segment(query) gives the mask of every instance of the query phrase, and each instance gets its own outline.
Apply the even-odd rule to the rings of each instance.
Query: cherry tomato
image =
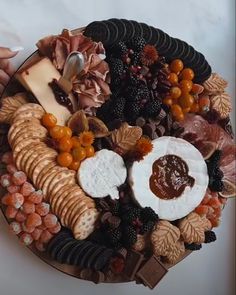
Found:
[[[86,155],[87,158],[94,156],[95,152],[94,148],[92,145],[90,146],[85,147]]]
[[[54,139],[60,139],[64,136],[63,127],[58,125],[55,126],[51,128],[50,128],[49,132],[51,137]]]
[[[184,66],[182,60],[178,59],[176,59],[172,61],[170,65],[170,68],[172,72],[177,73],[178,73],[183,70]]]
[[[72,131],[69,127],[65,126],[61,127],[63,128],[63,132],[64,136],[69,137],[73,136],[72,135]]]
[[[71,138],[67,137],[66,138],[65,136],[61,138],[59,142],[59,150],[63,152],[70,152],[70,151],[72,147],[72,142]]]
[[[181,89],[178,87],[172,87],[170,90],[170,95],[172,99],[176,99],[180,97],[181,95]]]
[[[57,161],[60,166],[65,167],[69,167],[71,164],[73,160],[73,158],[71,154],[67,152],[64,152],[60,153],[57,157]]]
[[[182,80],[181,82],[180,80],[179,86],[181,90],[182,94],[184,94],[188,93],[192,90],[193,82],[190,80]]]
[[[73,136],[71,139],[73,148],[81,147],[80,141],[78,136]]]
[[[74,148],[72,151],[73,159],[76,161],[81,161],[86,158],[86,153],[85,148],[81,147],[77,148]]]
[[[192,104],[193,106],[194,101],[194,97],[188,93],[185,94],[179,98],[179,102],[181,106],[183,109],[187,108],[191,108]]]
[[[52,114],[51,113],[48,113],[44,114],[42,118],[42,122],[43,126],[45,126],[47,128],[51,128],[55,126],[57,122],[57,121],[56,117]]]
[[[175,73],[170,73],[168,77],[169,82],[173,85],[177,85],[178,83],[178,75]]]
[[[80,166],[80,161],[73,161],[68,168],[72,170],[73,170],[77,171]]]
[[[194,76],[194,73],[192,69],[190,68],[184,68],[181,73],[180,76],[182,80],[193,80]]]

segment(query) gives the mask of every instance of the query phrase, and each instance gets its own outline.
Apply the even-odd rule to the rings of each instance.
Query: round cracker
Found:
[[[24,156],[23,162],[23,166],[24,170],[27,174],[29,177],[29,170],[32,163],[38,156],[40,154],[45,153],[46,146],[43,142],[42,144],[39,144],[36,146]]]
[[[25,104],[19,107],[14,113],[12,118],[14,121],[14,118],[18,116],[20,113],[28,111],[39,111],[44,112],[44,110],[39,104],[29,103],[27,104]]]
[[[8,132],[8,137],[14,136],[12,137],[14,137],[15,132],[16,134],[17,128],[17,127],[21,125],[22,124],[27,124],[27,126],[30,122],[30,124],[34,123],[33,124],[41,125],[40,121],[39,119],[31,118],[32,119],[28,118],[26,118],[21,120],[20,120],[11,125],[11,126]]]
[[[18,144],[23,140],[25,140],[31,138],[39,139],[45,141],[46,137],[46,133],[37,132],[33,132],[30,131],[26,132],[25,132],[23,136],[19,136],[16,140],[15,139],[11,145],[14,150],[14,147]]]
[[[68,221],[68,225],[72,228],[74,223],[77,219],[79,215],[80,215],[86,210],[90,208],[94,208],[94,204],[93,203],[89,201],[84,198],[80,200],[79,200],[75,207],[72,210],[71,215]]]
[[[39,187],[39,184],[41,180],[48,171],[54,167],[58,165],[56,161],[52,161],[54,162],[50,163],[43,168],[45,169],[42,169],[37,178],[36,183],[36,187]]]
[[[55,159],[50,157],[49,158],[43,159],[42,160],[35,168],[32,172],[32,181],[36,187],[37,181],[37,180],[40,174],[48,164],[55,163],[56,165]]]
[[[13,123],[21,119],[26,118],[34,118],[41,119],[43,117],[44,113],[44,112],[36,110],[27,110],[29,111],[24,111],[20,113],[16,116],[15,115],[12,121]]]
[[[47,159],[51,159],[55,160],[56,156],[57,156],[57,152],[55,150],[51,149],[45,149],[41,154],[41,151],[38,155],[38,157],[36,157],[30,166],[28,173],[28,177],[29,176],[31,180],[33,176],[33,171],[35,168],[42,160]]]
[[[39,143],[43,141],[39,139],[30,138],[30,139],[25,140],[20,142],[14,149],[15,153],[17,153],[21,151],[24,147],[31,143]]]
[[[72,230],[75,238],[79,240],[81,240],[85,239],[93,232],[95,228],[95,224],[99,215],[98,211],[95,209],[89,209],[79,216],[74,225]]]
[[[52,175],[50,174],[52,174],[58,171],[58,166],[59,168],[58,163],[56,166],[52,167],[49,169],[48,170],[48,171],[43,174],[45,175],[43,175],[38,183],[38,186],[41,190],[43,186],[45,181],[48,180],[46,179]]]
[[[74,172],[72,175],[72,171],[67,168],[65,169],[64,170],[62,166],[61,172],[58,172],[53,179],[48,188],[48,194],[50,195],[55,189],[58,185],[58,181],[59,182],[68,177],[74,175]]]
[[[60,166],[56,166],[53,170],[54,171],[51,171],[45,175],[45,179],[43,183],[41,188],[43,192],[43,193],[45,196],[45,197],[47,201],[49,196],[47,194],[48,187],[50,183],[55,176],[60,170],[61,167]]]
[[[76,184],[76,177],[75,179],[76,172],[71,170],[68,170],[67,176],[64,177],[61,181],[56,183],[53,188],[52,187],[51,194],[52,196],[58,192],[64,185],[69,184],[67,185],[72,184]]]
[[[62,200],[66,200],[67,196],[71,191],[75,190],[76,187],[77,189],[77,185],[67,185],[67,184],[63,186],[60,191],[59,191],[55,194],[51,194],[49,198],[49,202],[53,208],[54,207],[56,210],[59,206],[58,207],[58,202],[62,197]]]

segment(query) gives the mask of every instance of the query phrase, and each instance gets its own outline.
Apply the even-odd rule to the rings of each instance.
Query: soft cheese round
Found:
[[[88,158],[82,162],[77,174],[78,181],[80,185],[85,192],[92,197],[97,198],[101,198],[110,195],[110,197],[114,199],[118,199],[119,197],[118,187],[125,182],[127,175],[127,170],[125,166],[124,162],[121,156],[114,152],[106,149],[104,149],[95,153],[95,156],[91,158]]]
[[[209,180],[206,164],[200,152],[190,143],[180,138],[171,137],[167,136],[163,136],[153,141],[153,150],[140,162],[134,162],[129,171],[129,182],[132,188],[135,200],[143,207],[149,206],[158,214],[160,218],[172,221],[181,218],[185,216],[196,208],[202,200],[207,189]],[[152,167],[154,162],[161,157],[166,156],[167,155],[175,155],[183,159],[188,166],[189,170],[188,174],[195,179],[194,185],[192,187],[186,186],[182,194],[177,198],[168,200],[157,197],[151,190],[149,186],[149,180],[152,174]]]

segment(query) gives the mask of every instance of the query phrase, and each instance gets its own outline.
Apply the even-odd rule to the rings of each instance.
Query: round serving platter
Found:
[[[37,250],[34,246],[28,246],[29,249],[42,260],[49,265],[62,272],[66,274],[77,278],[87,280],[91,280],[87,276],[83,276],[79,267],[63,264],[58,263],[57,261],[53,261],[47,254],[46,252],[41,252]],[[17,81],[13,75],[5,88],[3,93],[1,99],[7,96],[13,95],[18,92],[25,91],[21,85]],[[15,74],[30,64],[31,64],[37,59],[39,55],[37,49],[20,65]],[[119,276],[111,274],[106,277],[104,282],[111,283],[121,283],[128,282],[129,280]],[[192,251],[186,250],[185,255],[174,264],[163,264],[168,269],[172,267],[187,257]],[[8,126],[0,126],[0,135],[7,137]],[[77,34],[83,30],[83,28],[79,28],[72,31],[72,33]],[[7,222],[10,223],[4,212],[3,208],[1,206],[1,210]],[[4,192],[1,188],[0,193],[0,197],[2,197]],[[6,149],[8,148],[6,145]]]

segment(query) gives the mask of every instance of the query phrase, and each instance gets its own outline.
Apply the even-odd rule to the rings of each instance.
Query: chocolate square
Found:
[[[168,271],[163,264],[159,261],[157,257],[153,255],[150,258],[140,269],[137,273],[136,276],[141,279],[143,283],[149,287],[151,289],[153,289],[160,281]]]
[[[135,251],[129,251],[126,258],[125,263],[124,273],[126,277],[130,280],[133,280],[137,271],[139,268],[143,260],[143,256],[142,254]]]

